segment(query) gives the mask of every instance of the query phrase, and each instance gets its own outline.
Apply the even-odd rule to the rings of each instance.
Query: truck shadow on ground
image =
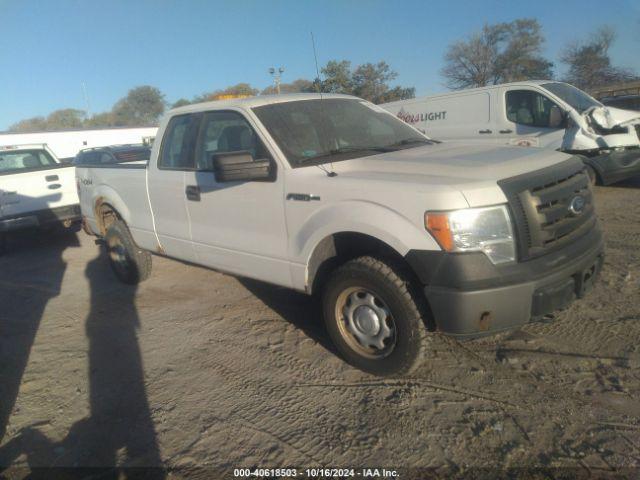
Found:
[[[90,311],[86,319],[85,328],[89,343],[88,360],[90,416],[75,423],[62,441],[53,442],[33,426],[25,428],[0,449],[0,469],[10,465],[21,455],[25,453],[32,477],[50,478],[60,476],[75,478],[95,475],[101,478],[164,478],[165,474],[160,456],[155,429],[151,416],[145,388],[142,360],[136,332],[139,325],[139,318],[135,304],[136,287],[116,284],[103,252],[87,265],[85,272],[90,288]],[[91,473],[86,468],[70,469],[57,468],[51,472],[50,467],[73,467],[92,466]]]
[[[326,330],[322,316],[321,300],[316,296],[311,296],[285,288],[275,286],[255,280],[244,278],[237,278],[244,287],[261,301],[285,320],[300,330],[308,337],[318,343],[331,353],[338,354]]]

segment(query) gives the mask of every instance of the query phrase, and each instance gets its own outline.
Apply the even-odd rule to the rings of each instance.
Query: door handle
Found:
[[[45,177],[45,179],[47,182],[58,181],[59,179],[58,175],[49,175]]]
[[[492,132],[492,130],[488,129],[484,130],[480,130],[479,133],[482,134],[491,134]]]
[[[509,134],[514,132],[510,129],[505,129],[507,130],[500,130],[499,133],[504,134]]]
[[[193,201],[199,201],[201,200],[200,189],[198,186],[194,185],[187,185],[185,191],[187,199]]]

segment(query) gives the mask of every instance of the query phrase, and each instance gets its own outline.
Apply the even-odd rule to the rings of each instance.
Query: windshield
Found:
[[[432,141],[384,110],[363,100],[327,98],[277,103],[253,108],[253,110],[272,136],[293,167],[337,161],[423,145]]]
[[[5,150],[4,151],[0,150],[0,172],[4,172],[22,170],[33,169],[48,166],[56,165],[56,163],[52,157],[44,150],[37,150]]]
[[[541,86],[546,89],[564,101],[580,113],[581,113],[590,108],[596,106],[602,106],[601,104],[586,93],[579,89],[571,85],[564,83],[552,82],[554,83],[546,83]]]

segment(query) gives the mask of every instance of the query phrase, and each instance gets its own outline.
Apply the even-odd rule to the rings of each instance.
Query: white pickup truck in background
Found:
[[[104,239],[110,263],[118,279],[133,284],[151,275],[151,252],[321,296],[326,327],[342,357],[359,368],[379,375],[404,374],[418,364],[427,347],[422,340],[433,328],[463,338],[517,327],[564,306],[591,288],[603,262],[603,241],[595,213],[589,180],[581,159],[555,151],[491,145],[468,146],[435,142],[379,107],[358,98],[340,95],[296,94],[203,103],[172,110],[162,119],[148,164],[78,165],[76,171],[85,229]]]
[[[638,112],[605,106],[584,92],[569,84],[547,80],[509,83],[393,102],[382,105],[389,112],[438,140],[512,145],[557,150],[581,156],[587,166],[592,181],[607,184],[640,175],[640,116]]]
[[[34,144],[32,145],[4,146],[0,148],[0,246],[4,245],[5,238],[8,233],[31,228],[52,228],[56,227],[69,228],[80,225],[81,218],[75,178],[75,167],[60,163],[46,145]]]

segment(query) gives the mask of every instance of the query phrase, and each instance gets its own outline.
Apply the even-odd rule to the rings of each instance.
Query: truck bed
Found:
[[[132,162],[127,163],[104,165],[80,165],[76,167],[76,178],[78,182],[81,209],[85,219],[85,223],[91,232],[97,235],[102,235],[97,219],[98,210],[101,205],[105,205],[108,197],[108,205],[117,211],[129,228],[134,238],[139,245],[144,247],[157,244],[153,224],[153,216],[150,206],[147,191],[147,167],[146,162]]]

